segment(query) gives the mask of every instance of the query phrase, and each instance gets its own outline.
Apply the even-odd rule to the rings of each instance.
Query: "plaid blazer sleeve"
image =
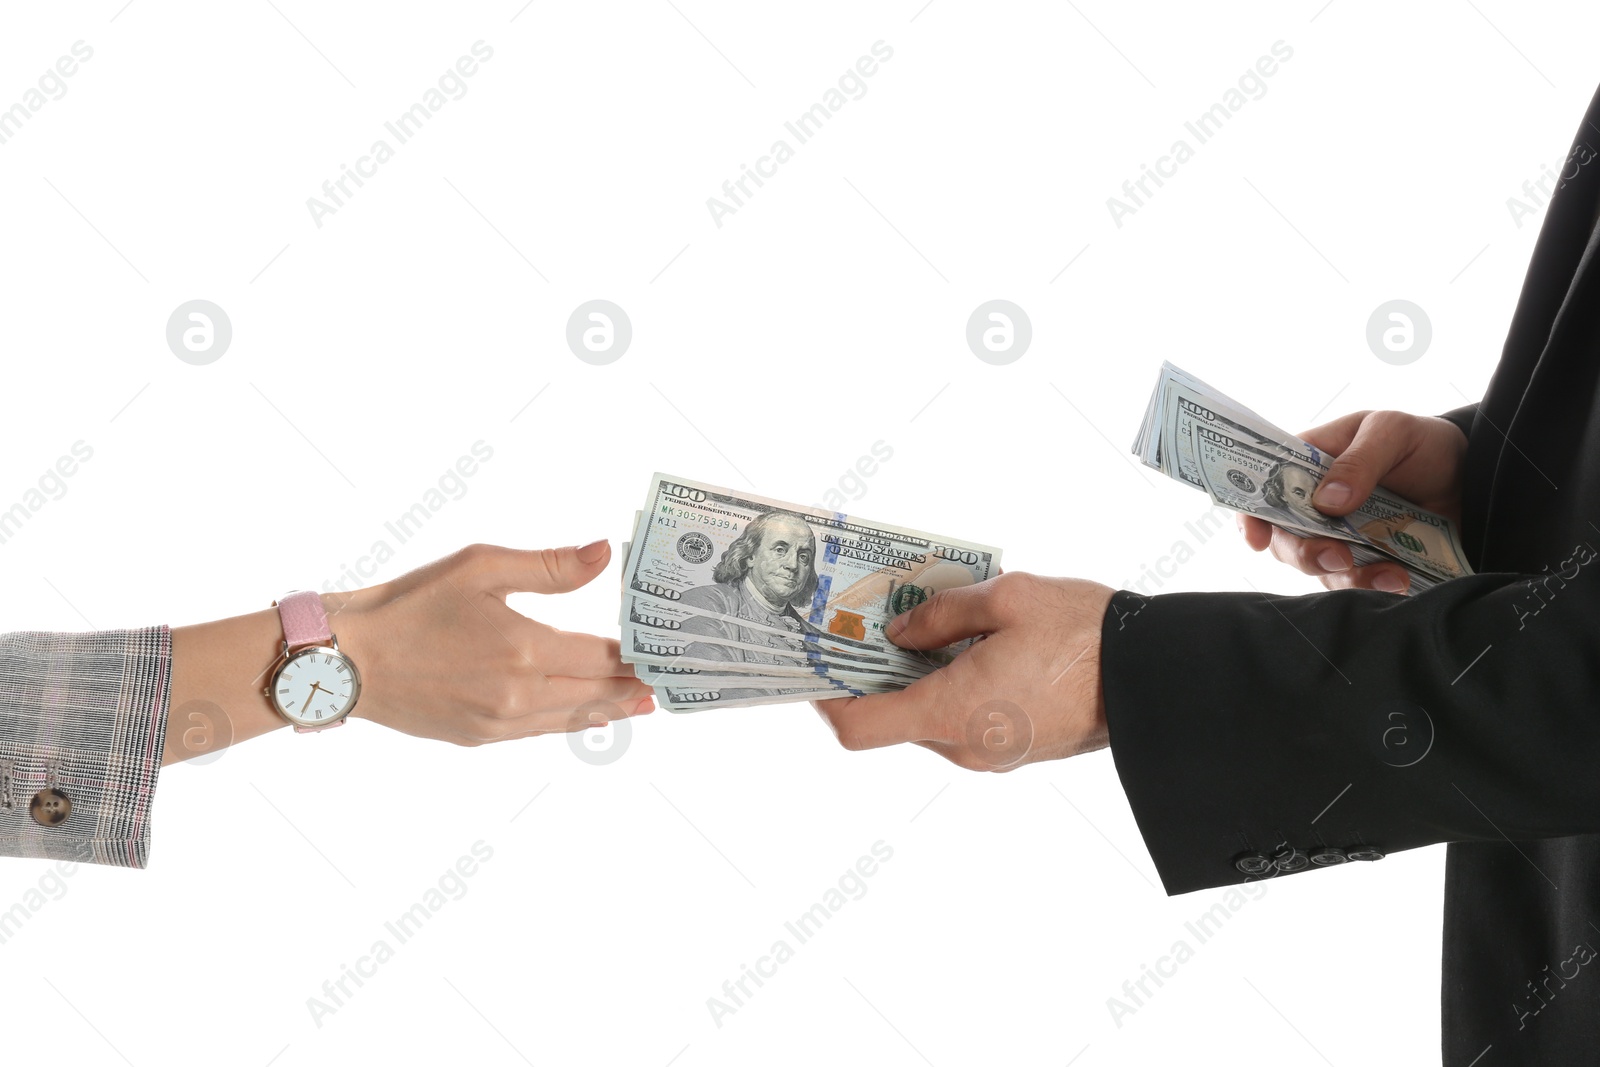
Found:
[[[164,625],[145,628],[78,633],[19,632],[0,635],[0,856],[63,859],[142,868],[147,864],[151,804],[162,759],[170,694],[170,629]],[[71,806],[66,818],[57,825],[41,825],[29,811],[34,796],[51,786],[66,794]]]

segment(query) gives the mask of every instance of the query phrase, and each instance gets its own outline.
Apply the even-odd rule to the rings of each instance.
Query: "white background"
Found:
[[[0,507],[10,507],[79,438],[94,456],[0,551],[0,631],[182,624],[260,609],[285,590],[334,580],[480,438],[494,456],[373,579],[384,580],[474,540],[533,547],[623,538],[653,469],[811,503],[882,439],[894,453],[848,506],[860,515],[1004,546],[1006,567],[1130,584],[1184,538],[1196,552],[1159,590],[1320,588],[1244,547],[1231,526],[1201,544],[1183,529],[1208,502],[1126,456],[1161,359],[1170,359],[1294,430],[1366,406],[1434,413],[1478,398],[1495,364],[1543,212],[1516,226],[1505,201],[1563,159],[1595,83],[1593,10],[1507,3],[1074,4],[644,2],[345,6],[108,1],[0,13],[0,108],[12,105],[79,39],[95,54],[0,150],[5,392]],[[359,724],[326,736],[273,735],[161,774],[149,870],[83,869],[1,949],[9,977],[0,1015],[10,1056],[81,1064],[427,1062],[1130,1064],[1268,1049],[1279,1063],[1436,1062],[1442,845],[1274,882],[1120,1027],[1106,1005],[1224,892],[1164,896],[1107,752],[1003,775],[967,774],[919,748],[846,754],[805,704],[640,720],[621,759],[593,767],[555,736],[468,751]],[[480,839],[494,855],[416,938],[319,1027],[306,1003]],[[305,205],[481,38],[495,53],[428,125],[318,229]],[[894,850],[866,888],[720,1028],[705,1006],[880,839]],[[747,204],[716,227],[705,205],[881,39],[894,56]],[[1119,229],[1105,205],[1281,39],[1294,51],[1254,98]],[[1032,317],[1033,346],[1008,367],[979,362],[963,338],[971,310],[992,297],[1016,301]],[[165,345],[167,316],[196,297],[221,304],[233,323],[232,347],[209,367],[182,364]],[[592,297],[625,307],[635,339],[617,363],[591,367],[565,348],[566,317]],[[1397,297],[1427,310],[1434,341],[1414,364],[1381,363],[1364,341],[1371,310]],[[615,632],[616,566],[578,595],[514,605],[563,627]],[[0,910],[40,883],[46,863],[0,864]],[[1177,648],[1149,648],[1151,669],[1205,670]],[[291,522],[285,499],[317,501],[314,523]]]

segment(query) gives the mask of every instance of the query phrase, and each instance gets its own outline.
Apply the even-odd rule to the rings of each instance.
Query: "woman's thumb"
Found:
[[[610,555],[609,542],[603,539],[583,546],[546,549],[514,549],[495,546],[489,551],[483,573],[496,592],[528,591],[548,594],[567,592],[585,585],[604,569]]]

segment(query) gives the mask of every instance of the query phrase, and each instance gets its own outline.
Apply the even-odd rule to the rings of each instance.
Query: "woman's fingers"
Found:
[[[582,678],[635,677],[632,668],[621,661],[619,641],[614,638],[559,630],[524,615],[492,597],[481,598],[477,606],[488,626],[485,631],[488,640],[503,641],[508,651],[544,675]]]
[[[571,677],[599,679],[614,677],[635,678],[632,667],[623,663],[620,657],[620,645],[617,639],[581,633],[545,629],[545,633],[534,636],[534,649],[547,672]]]
[[[555,732],[569,733],[602,726],[622,719],[651,713],[655,708],[650,688],[637,680],[612,679],[604,680],[553,678],[550,692],[544,695],[555,704],[506,723],[508,738]]]
[[[567,717],[591,704],[614,705],[619,717],[645,712],[640,705],[651,695],[652,689],[632,675],[624,677],[594,679],[553,676],[524,680],[521,692],[508,712],[517,719],[535,716],[554,717]],[[603,717],[611,714],[609,708],[595,708]]]
[[[654,711],[650,688],[636,679],[585,679],[554,676],[542,679],[534,674],[497,706],[479,713],[458,716],[461,743],[481,744],[549,733],[570,733]]]

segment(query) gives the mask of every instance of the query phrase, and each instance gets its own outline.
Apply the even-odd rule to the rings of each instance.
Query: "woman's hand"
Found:
[[[414,735],[468,746],[551,732],[570,732],[653,710],[649,689],[620,661],[618,640],[561,631],[523,616],[506,605],[506,594],[521,591],[555,594],[582,587],[604,569],[611,553],[603,541],[584,546],[531,551],[476,544],[384,583],[347,593],[321,594],[332,632],[362,675],[362,691],[351,714]],[[268,608],[245,615],[171,629],[170,701],[162,763],[203,756],[286,725],[261,692],[268,668],[282,647],[283,631],[277,609]]]
[[[1459,522],[1461,510],[1462,467],[1468,439],[1456,425],[1446,419],[1383,410],[1354,412],[1299,435],[1306,441],[1336,457],[1313,497],[1312,504],[1325,514],[1343,516],[1359,507],[1378,484],[1424,508]],[[1249,546],[1259,552],[1270,547],[1275,558],[1319,579],[1329,589],[1366,587],[1403,594],[1410,581],[1404,566],[1387,562],[1354,568],[1349,544],[1333,538],[1301,538],[1252,516],[1239,515],[1239,526]]]
[[[563,593],[583,586],[604,569],[611,553],[603,540],[580,548],[521,550],[478,543],[387,582],[350,593],[322,593],[333,630],[362,673],[362,691],[352,717],[367,718],[408,734],[469,745],[579,729],[654,710],[649,690],[620,659],[618,640],[558,630],[508,608],[504,598],[512,592]]]

